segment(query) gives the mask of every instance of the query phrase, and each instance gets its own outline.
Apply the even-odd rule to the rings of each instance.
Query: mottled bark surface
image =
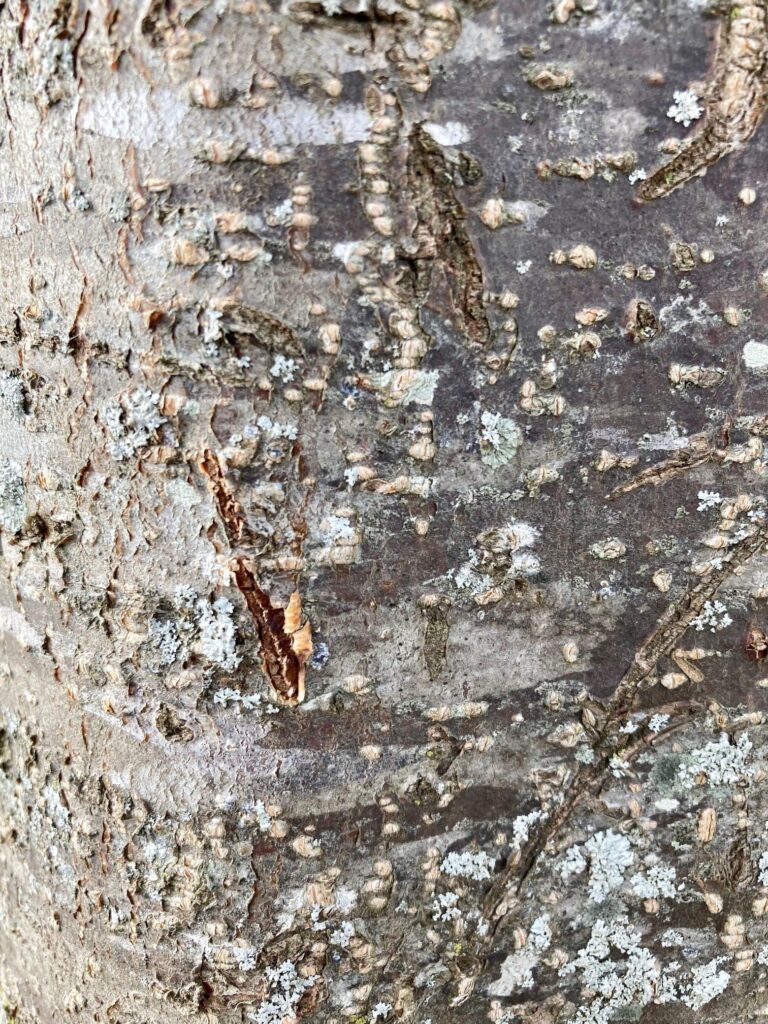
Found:
[[[708,10],[698,1],[566,0],[475,5],[454,0],[150,0],[9,0],[0,6],[4,122],[0,150],[0,630],[0,997],[8,1022],[149,1022],[607,1024],[612,1021],[758,1021],[768,1013],[768,789],[765,438],[768,434],[766,167],[766,1]]]

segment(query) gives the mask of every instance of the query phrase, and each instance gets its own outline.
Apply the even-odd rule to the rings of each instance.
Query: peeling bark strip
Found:
[[[768,100],[768,10],[765,0],[732,5],[719,25],[712,83],[706,97],[706,112],[700,128],[681,152],[640,185],[637,193],[640,198],[648,200],[664,197],[693,178],[704,174],[709,167],[726,155],[739,149],[751,139],[762,120]]]
[[[301,703],[305,696],[305,666],[312,653],[311,624],[307,619],[302,625],[301,597],[295,590],[285,608],[273,605],[270,597],[258,584],[256,576],[243,556],[231,558],[230,564],[237,586],[243,595],[256,627],[262,650],[262,667],[275,693],[282,702],[291,706]],[[199,461],[199,467],[207,478],[219,511],[229,543],[234,547],[248,537],[248,527],[241,507],[227,487],[220,463],[213,452],[206,450]]]

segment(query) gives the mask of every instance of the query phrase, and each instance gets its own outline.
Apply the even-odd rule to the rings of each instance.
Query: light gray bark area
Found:
[[[0,1010],[8,1022],[428,1024],[608,1024],[612,1021],[760,1021],[768,1011],[766,726],[768,573],[764,439],[768,431],[765,83],[768,52],[765,1],[707,11],[701,2],[380,0],[149,0],[11,0],[0,5],[4,121],[0,149]]]

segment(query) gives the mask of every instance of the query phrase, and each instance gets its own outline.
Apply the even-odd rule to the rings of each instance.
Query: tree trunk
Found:
[[[0,997],[8,1022],[175,1023],[179,1021],[460,1024],[598,1024],[626,1020],[760,1020],[768,1013],[767,727],[768,577],[764,442],[768,429],[766,134],[759,130],[768,88],[767,0],[707,12],[702,1],[562,0],[474,5],[472,0],[9,0],[0,6],[3,87],[0,468],[2,691],[0,731]]]

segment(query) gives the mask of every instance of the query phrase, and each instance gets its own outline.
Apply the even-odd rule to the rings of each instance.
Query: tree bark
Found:
[[[761,1020],[768,1011],[766,760],[768,342],[764,109],[768,84],[767,0],[707,11],[701,2],[398,0],[10,0],[0,5],[3,104],[0,314],[0,672],[0,999],[7,1022],[419,1024],[602,1024],[623,1020]]]

